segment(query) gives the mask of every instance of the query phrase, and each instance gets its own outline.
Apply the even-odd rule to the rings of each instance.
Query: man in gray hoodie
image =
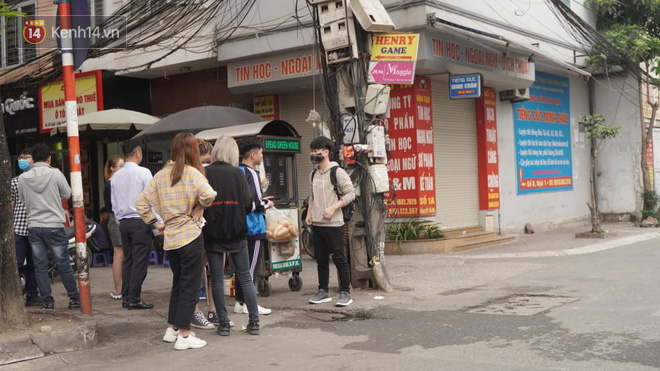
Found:
[[[317,137],[310,144],[310,157],[316,168],[310,177],[311,186],[306,223],[312,225],[314,249],[317,266],[319,285],[319,290],[315,296],[308,301],[313,304],[319,304],[333,301],[328,291],[329,279],[329,258],[331,254],[339,274],[340,286],[340,294],[335,306],[348,306],[353,302],[350,293],[350,269],[343,250],[343,236],[344,222],[342,208],[352,202],[355,198],[355,189],[348,174],[335,162],[328,159],[334,145],[331,140],[325,137]],[[331,170],[336,167],[336,181],[337,193],[331,178]]]
[[[68,241],[63,226],[65,219],[65,213],[61,205],[61,200],[71,198],[71,190],[63,174],[56,168],[50,166],[52,152],[49,147],[43,144],[36,144],[31,151],[34,163],[31,169],[20,176],[18,182],[20,200],[26,205],[29,241],[32,248],[37,284],[43,300],[43,309],[54,309],[54,301],[48,276],[48,250],[52,253],[53,258],[69,297],[69,309],[80,308],[79,292],[69,260],[68,247]]]

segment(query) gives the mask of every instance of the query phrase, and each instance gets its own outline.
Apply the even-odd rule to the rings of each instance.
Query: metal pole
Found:
[[[70,31],[72,26],[70,0],[58,0],[58,14],[61,31],[61,46],[63,77],[65,96],[65,102],[69,155],[70,174],[73,202],[76,249],[81,310],[82,314],[91,315],[91,305],[89,275],[89,268],[86,263],[87,259],[87,252],[85,228],[83,220],[83,210],[84,202],[82,184],[79,137],[74,68],[73,39]]]

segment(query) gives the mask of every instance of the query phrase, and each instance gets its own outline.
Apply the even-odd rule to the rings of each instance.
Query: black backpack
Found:
[[[333,166],[330,170],[330,174],[331,184],[333,185],[335,193],[340,201],[341,195],[338,188],[337,183],[337,177],[336,173],[339,166]],[[355,210],[355,206],[353,202],[352,202],[342,208],[342,211],[344,222],[349,222],[353,215]],[[317,170],[318,169],[314,169],[311,175],[311,182],[313,183],[314,176]]]

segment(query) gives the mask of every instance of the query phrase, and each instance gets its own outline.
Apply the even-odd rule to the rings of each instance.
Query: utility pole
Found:
[[[63,75],[69,156],[70,178],[72,191],[78,275],[78,282],[80,294],[81,313],[91,316],[91,304],[89,274],[89,267],[87,263],[87,252],[85,226],[83,220],[83,212],[84,202],[82,184],[80,149],[74,68],[73,40],[72,33],[67,31],[72,30],[71,9],[71,0],[57,0],[53,2],[58,4],[58,15],[61,32],[61,50]]]
[[[382,194],[387,191],[386,150],[386,130],[381,120],[383,113],[365,109],[379,96],[387,104],[387,99],[379,95],[390,88],[379,84],[380,90],[374,98],[369,96],[368,66],[371,42],[371,32],[394,29],[394,25],[380,2],[353,0],[335,1],[311,0],[315,7],[315,24],[323,68],[323,87],[325,91],[326,104],[330,112],[333,128],[332,132],[335,146],[342,155],[344,165],[356,188],[355,213],[348,225],[348,237],[352,287],[364,287],[369,283],[374,283],[385,292],[391,290],[384,262],[384,223],[387,211]]]

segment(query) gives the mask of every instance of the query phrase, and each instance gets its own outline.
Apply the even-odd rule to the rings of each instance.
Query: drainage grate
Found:
[[[578,299],[569,297],[542,295],[532,295],[517,294],[498,299],[473,308],[467,311],[468,313],[491,314],[529,316],[541,313],[562,305],[576,301]]]

